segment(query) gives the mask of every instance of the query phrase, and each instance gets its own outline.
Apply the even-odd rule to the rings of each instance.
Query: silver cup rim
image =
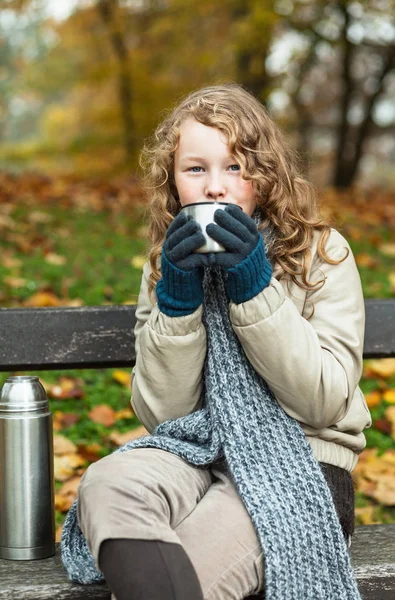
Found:
[[[203,202],[189,203],[189,204],[182,206],[181,210],[183,210],[185,208],[193,206],[206,205],[228,205],[232,203],[226,202],[221,202],[209,201],[205,201]]]

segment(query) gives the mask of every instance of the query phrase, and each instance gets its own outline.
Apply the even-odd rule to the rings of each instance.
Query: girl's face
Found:
[[[204,125],[192,118],[188,118],[180,125],[180,136],[179,143],[174,155],[174,178],[180,201],[182,206],[193,203],[212,201],[225,202],[236,204],[242,208],[245,213],[251,216],[254,211],[256,204],[252,181],[242,179],[240,166],[230,152],[226,138],[217,128]]]

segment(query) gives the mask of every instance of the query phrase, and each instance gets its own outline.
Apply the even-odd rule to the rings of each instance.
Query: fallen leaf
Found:
[[[130,389],[130,372],[126,372],[119,370],[117,370],[113,372],[112,377],[114,380],[126,387]]]
[[[67,512],[71,507],[74,501],[77,497],[78,489],[81,478],[81,476],[73,476],[64,483],[57,491],[55,498],[55,505],[56,509],[62,512]]]
[[[24,278],[18,277],[7,276],[3,277],[3,282],[10,287],[16,289],[23,287],[27,284],[28,280]]]
[[[76,453],[72,453],[68,454],[64,454],[60,456],[54,456],[54,476],[57,481],[65,481],[75,474],[75,470],[79,467],[85,465],[86,461],[83,457]]]
[[[144,435],[150,434],[143,425],[139,427],[132,430],[122,434],[116,431],[111,432],[108,439],[116,445],[121,446],[132,440],[138,439]]]
[[[49,253],[45,255],[45,261],[50,264],[57,266],[61,266],[65,264],[66,264],[67,260],[66,257],[53,253]]]
[[[148,237],[149,231],[149,227],[147,226],[140,226],[135,233],[135,236],[142,239],[146,240]]]
[[[385,244],[381,244],[378,248],[379,251],[386,256],[395,257],[395,243],[387,243]]]
[[[37,211],[33,211],[28,214],[28,220],[33,223],[42,224],[51,223],[49,222],[53,221],[53,216],[47,213],[45,213],[41,211],[35,210]]]
[[[91,463],[95,462],[101,458],[100,453],[103,447],[96,443],[88,445],[78,445],[78,453],[87,461]]]
[[[355,508],[355,516],[358,517],[361,522],[362,525],[367,525],[376,524],[380,523],[377,521],[373,518],[373,514],[375,509],[375,507],[372,503],[367,506],[363,507]]]
[[[69,499],[63,496],[58,495],[60,494],[55,494],[54,500],[55,502],[55,510],[56,510],[63,513],[67,512],[70,508],[72,504]]]
[[[62,435],[54,435],[54,455],[60,455],[72,453],[77,453],[77,446],[71,441]]]
[[[109,427],[115,424],[116,420],[115,419],[115,412],[109,405],[101,404],[103,405],[98,405],[93,408],[88,414],[91,420],[96,423]]]
[[[24,301],[23,305],[27,307],[53,307],[60,306],[62,303],[60,299],[54,294],[50,292],[37,292]]]
[[[387,389],[383,394],[383,399],[387,402],[391,404],[395,404],[395,389],[391,388],[393,389]]]
[[[54,431],[61,431],[63,428],[63,412],[58,410],[53,413],[53,427]]]
[[[381,395],[380,391],[376,390],[372,391],[372,392],[365,394],[366,401],[369,408],[371,408],[378,405],[381,401]]]
[[[395,450],[390,449],[384,452],[382,456],[381,455],[382,460],[384,460],[388,463],[395,465]]]
[[[372,360],[369,362],[369,366],[372,372],[379,377],[388,378],[395,374],[395,358],[385,358],[383,359]]]
[[[374,499],[378,502],[386,506],[391,506],[395,505],[395,462],[393,452],[386,453],[380,457],[377,456],[378,449],[374,448],[369,451],[365,451],[361,454],[367,453],[353,471],[353,476],[356,483],[356,489],[360,491],[365,495]],[[389,409],[395,409],[395,407],[389,407]]]
[[[373,427],[377,430],[387,435],[391,434],[392,427],[390,422],[386,419],[377,419],[373,421]]]
[[[355,255],[355,259],[358,266],[361,267],[369,268],[374,269],[378,267],[379,265],[379,261],[370,254],[368,253],[360,253]]]
[[[13,268],[19,268],[22,266],[23,262],[19,259],[13,256],[4,255],[1,259],[1,261],[2,265],[6,268],[12,269]]]
[[[385,506],[395,506],[395,468],[393,473],[382,474],[377,482],[375,490],[369,495],[376,500],[376,501]]]
[[[143,269],[143,267],[145,263],[147,260],[145,256],[139,255],[137,255],[133,257],[130,262],[131,266],[137,269]]]
[[[128,419],[133,418],[134,414],[134,413],[131,408],[125,408],[118,411],[116,411],[114,416],[115,416],[116,421],[123,419]]]
[[[84,383],[81,378],[76,378],[60,376],[57,383],[53,385],[48,388],[47,393],[48,397],[53,399],[62,400],[72,398],[79,399],[84,397],[85,395],[83,388]]]
[[[388,276],[389,282],[390,282],[391,290],[391,291],[395,293],[395,272],[390,272]]]
[[[79,421],[81,417],[78,414],[74,413],[63,413],[62,420],[64,427],[69,427],[73,425]]]

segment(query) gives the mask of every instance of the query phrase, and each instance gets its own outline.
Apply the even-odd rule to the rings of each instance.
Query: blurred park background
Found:
[[[323,215],[349,239],[360,271],[365,297],[393,298],[395,289],[395,3],[390,0],[347,1],[264,0],[0,0],[0,307],[117,304],[136,302],[147,249],[146,198],[140,188],[138,158],[143,144],[164,114],[186,93],[204,85],[233,81],[243,84],[263,102],[299,153],[304,172],[316,185]],[[129,369],[95,371],[37,372],[48,391],[55,422],[55,463],[58,536],[65,514],[74,499],[81,475],[89,464],[145,431],[130,408]],[[395,359],[366,361],[361,385],[373,416],[373,426],[366,431],[367,445],[353,474],[356,492],[356,524],[365,524],[395,521]]]

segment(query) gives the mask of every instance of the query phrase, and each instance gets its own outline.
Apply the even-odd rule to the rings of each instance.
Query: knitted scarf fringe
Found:
[[[222,272],[215,267],[206,270],[204,280],[205,296],[203,319],[207,333],[207,354],[204,369],[205,392],[202,409],[184,417],[167,421],[156,427],[152,434],[127,443],[115,452],[123,452],[142,447],[154,447],[174,453],[197,467],[207,466],[219,458],[226,457],[230,475],[254,525],[264,556],[266,598],[273,600],[361,600],[351,564],[350,557],[331,494],[324,476],[299,423],[281,408],[266,383],[249,362],[230,322],[228,305]],[[61,545],[62,561],[70,580],[85,584],[103,581],[103,575],[98,571],[77,521],[77,498],[69,512],[62,530]]]

